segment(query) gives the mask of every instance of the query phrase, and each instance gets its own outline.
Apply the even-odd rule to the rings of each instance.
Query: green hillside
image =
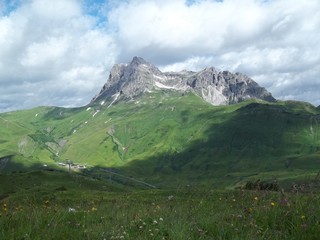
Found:
[[[34,109],[0,114],[0,171],[4,172],[49,167],[67,169],[58,165],[68,160],[86,167],[85,172],[97,175],[100,168],[111,168],[118,172],[127,176],[133,176],[159,186],[176,186],[182,184],[208,184],[216,186],[233,186],[251,179],[261,178],[269,180],[276,178],[284,182],[289,182],[314,178],[320,169],[320,110],[309,104],[301,102],[284,102],[270,103],[253,100],[230,106],[211,106],[192,93],[185,94],[169,91],[160,91],[142,95],[134,100],[120,101],[112,105],[94,105],[71,109],[52,107],[40,107]]]

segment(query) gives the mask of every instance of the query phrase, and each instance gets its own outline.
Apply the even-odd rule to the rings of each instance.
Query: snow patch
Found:
[[[182,91],[186,91],[188,88],[188,86],[176,86],[178,85],[172,86],[168,86],[156,81],[155,82],[155,86],[161,89],[170,89]]]
[[[89,107],[85,110],[87,111],[91,110],[91,107]]]
[[[94,112],[92,116],[95,117],[96,114],[100,112],[100,110],[98,110]]]
[[[110,104],[109,104],[107,108],[110,108],[113,104],[119,97],[120,96],[120,92],[118,93],[117,93],[113,95],[112,94],[113,100]]]
[[[159,82],[155,81],[155,85],[160,88],[165,89],[175,89],[175,88],[171,86],[167,86]]]
[[[105,120],[105,124],[106,124],[113,119],[111,118],[109,118],[106,122]]]
[[[161,80],[167,80],[167,77],[163,76],[160,76],[153,74],[153,77]]]

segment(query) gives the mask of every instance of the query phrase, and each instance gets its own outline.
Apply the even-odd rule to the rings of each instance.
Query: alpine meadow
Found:
[[[200,71],[164,72],[138,56],[127,64],[117,64],[112,68],[108,81],[86,106],[75,108],[52,107],[42,106],[27,110],[0,113],[0,239],[78,239],[317,239],[320,234],[320,109],[306,102],[277,100],[268,92],[244,74],[219,71],[212,67]]]

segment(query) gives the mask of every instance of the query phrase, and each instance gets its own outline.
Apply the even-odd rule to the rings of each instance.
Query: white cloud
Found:
[[[54,63],[52,62],[58,61],[63,57],[67,49],[68,45],[68,39],[64,38],[53,38],[51,37],[44,42],[38,43],[33,43],[27,47],[25,54],[25,56],[22,56],[21,62],[22,66],[27,67],[36,67],[47,66],[48,63]]]
[[[70,18],[81,16],[81,6],[77,0],[56,0],[52,1],[42,0],[32,0],[30,8],[28,5],[28,10],[32,12],[33,16],[42,20],[43,21],[49,20],[51,21],[55,21],[55,23],[60,22],[64,23],[64,21],[66,21],[70,20]]]
[[[29,0],[8,15],[0,17],[0,87],[1,102],[0,111],[34,107],[40,105],[77,106],[86,104],[105,82],[107,76],[106,69],[110,68],[115,61],[117,50],[113,39],[107,31],[97,28],[96,19],[92,16],[86,15],[82,10],[81,0],[57,0],[53,1],[39,0]]]
[[[212,64],[218,68],[243,72],[254,78],[261,84],[267,87],[277,98],[284,99],[291,95],[298,100],[311,101],[315,104],[320,104],[318,97],[320,88],[320,80],[314,72],[319,72],[320,54],[320,2],[316,0],[302,1],[281,0],[277,1],[248,0],[238,1],[234,0],[216,1],[198,1],[190,6],[186,5],[184,0],[163,2],[157,1],[131,1],[110,12],[109,16],[113,27],[118,30],[116,36],[121,45],[120,59],[128,60],[128,55],[141,55],[160,65],[163,70],[178,70],[187,69],[198,70]]]
[[[319,94],[320,82],[318,76],[320,66],[320,2],[316,0],[301,1],[283,0],[226,0],[222,1],[206,0],[189,1],[179,0],[145,0],[107,1],[104,6],[97,0],[28,0],[15,2],[13,10],[8,13],[9,6],[0,4],[0,111],[10,110],[43,105],[77,106],[85,104],[97,93],[106,80],[112,64],[119,62],[128,62],[136,55],[143,57],[166,71],[173,70],[199,70],[211,65],[219,69],[243,72],[271,91],[277,98],[309,101],[316,105],[320,104]]]

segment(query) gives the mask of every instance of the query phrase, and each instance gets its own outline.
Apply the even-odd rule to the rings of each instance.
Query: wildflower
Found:
[[[305,219],[306,217],[307,216],[303,215],[302,214],[301,219]]]
[[[253,198],[255,199],[254,200],[258,201],[259,199],[257,196]]]
[[[271,206],[275,207],[273,206],[277,205],[273,202],[271,202]]]
[[[236,199],[232,199],[233,202],[236,202]]]
[[[172,195],[168,196],[168,201],[172,201],[174,197],[175,196]]]
[[[77,211],[73,208],[69,207],[68,210],[68,212],[74,212]]]
[[[163,221],[163,218],[160,217],[159,220],[162,221]]]
[[[92,210],[91,208],[92,212],[97,211],[97,208],[93,207],[92,206]]]
[[[252,208],[249,208],[245,209],[248,214],[249,212],[249,214],[253,212],[253,209]]]
[[[154,219],[153,224],[156,224],[159,223],[155,220]]]

